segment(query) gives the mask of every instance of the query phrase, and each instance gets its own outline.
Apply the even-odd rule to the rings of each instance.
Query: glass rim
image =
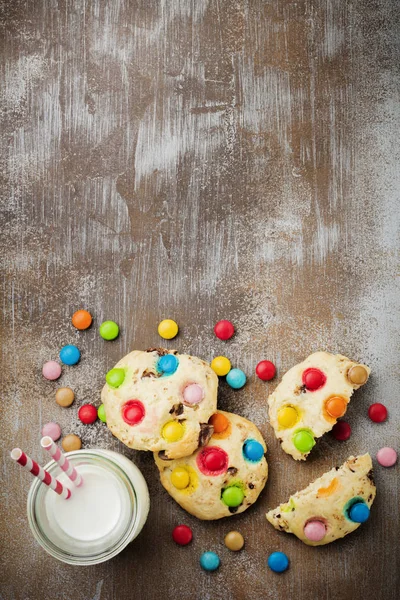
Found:
[[[129,543],[137,523],[138,513],[137,508],[138,504],[136,491],[132,482],[125,472],[115,460],[105,454],[106,450],[99,449],[93,450],[78,450],[67,453],[68,459],[85,458],[95,459],[101,463],[104,463],[116,473],[124,483],[128,491],[131,492],[134,498],[132,519],[120,539],[110,547],[103,551],[85,556],[76,556],[56,546],[46,535],[39,523],[35,510],[37,495],[44,485],[37,477],[32,483],[29,490],[27,500],[27,515],[30,528],[34,537],[44,550],[54,558],[68,564],[80,566],[87,566],[102,563],[112,558],[122,551]],[[60,468],[58,464],[52,459],[43,467],[51,473]],[[48,488],[48,492],[52,491]]]

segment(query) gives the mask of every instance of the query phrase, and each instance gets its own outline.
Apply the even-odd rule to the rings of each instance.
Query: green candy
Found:
[[[243,490],[239,487],[235,486],[229,486],[223,490],[222,495],[222,501],[229,507],[238,507],[242,503],[244,498],[244,494]]]
[[[98,414],[98,418],[103,422],[106,423],[106,416],[104,404],[101,404],[98,409],[97,414]]]
[[[100,335],[103,339],[108,340],[108,341],[113,340],[118,337],[119,333],[119,328],[118,324],[112,321],[104,321],[100,326],[99,331]]]
[[[112,368],[106,375],[106,381],[110,387],[115,388],[117,388],[121,386],[124,381],[125,377],[125,370],[121,368]]]
[[[292,440],[295,447],[298,450],[302,453],[308,453],[312,449],[315,444],[315,440],[311,431],[303,429],[300,429],[294,433]]]

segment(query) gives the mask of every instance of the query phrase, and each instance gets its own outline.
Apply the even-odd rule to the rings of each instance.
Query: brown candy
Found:
[[[356,385],[361,385],[365,384],[369,377],[367,369],[362,365],[356,365],[351,367],[349,371],[347,376],[350,382]]]
[[[81,440],[77,435],[73,434],[69,434],[62,439],[62,447],[65,452],[69,452],[73,451],[78,450],[81,448],[82,444]]]
[[[244,545],[244,539],[242,535],[237,531],[230,531],[225,537],[224,541],[227,548],[232,551],[238,551],[242,549]]]
[[[57,404],[58,404],[62,407],[68,407],[73,403],[74,399],[74,394],[73,390],[68,387],[62,387],[57,390],[55,399],[56,399]]]

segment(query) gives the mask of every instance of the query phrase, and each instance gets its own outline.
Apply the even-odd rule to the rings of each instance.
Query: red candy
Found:
[[[178,544],[182,546],[189,544],[191,542],[193,535],[192,530],[188,526],[184,525],[180,525],[175,527],[172,533],[173,540]]]
[[[256,369],[256,373],[259,378],[264,381],[268,381],[274,378],[276,372],[276,368],[274,364],[270,361],[266,360],[262,360],[257,364]]]
[[[304,371],[302,376],[302,380],[307,390],[311,391],[315,391],[321,388],[326,382],[326,377],[323,372],[316,368],[309,368]]]
[[[337,440],[341,441],[345,441],[350,438],[351,432],[351,428],[349,424],[347,422],[343,421],[338,421],[334,426],[332,429],[332,433]]]
[[[388,413],[387,409],[383,404],[379,403],[374,403],[369,407],[368,411],[368,415],[370,419],[374,422],[379,423],[384,421],[387,419]]]
[[[82,423],[87,424],[91,424],[95,422],[97,418],[97,408],[90,404],[84,404],[86,405],[82,405],[78,412],[78,417]]]
[[[222,340],[227,340],[231,338],[234,334],[235,330],[233,325],[230,321],[226,320],[222,320],[217,323],[216,324],[214,328],[214,332],[217,337]]]
[[[204,466],[211,471],[218,471],[224,468],[225,462],[225,457],[222,453],[218,452],[208,452],[204,457]]]
[[[143,404],[138,400],[130,400],[126,402],[122,408],[122,417],[125,422],[131,426],[139,424],[144,419],[145,413],[145,409]]]
[[[207,447],[201,450],[197,456],[196,462],[199,469],[204,475],[209,475],[216,476],[226,472],[227,468],[228,468],[229,458],[226,452],[222,449],[216,446],[210,446],[212,447]]]

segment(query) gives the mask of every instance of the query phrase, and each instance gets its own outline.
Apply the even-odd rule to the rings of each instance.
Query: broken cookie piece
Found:
[[[369,453],[355,457],[351,456],[340,468],[334,468],[317,479],[303,490],[292,495],[288,502],[267,513],[266,518],[276,529],[294,534],[307,545],[315,546],[324,545],[339,539],[356,530],[360,525],[368,519],[370,508],[375,498],[376,490],[372,475],[372,462]]]
[[[281,382],[268,399],[270,422],[281,445],[282,449],[296,460],[305,460],[315,444],[315,440],[331,429],[340,417],[344,415],[353,392],[366,382],[369,376],[370,370],[367,366],[356,363],[344,356],[331,354],[327,352],[317,352],[309,356],[306,360],[290,369],[283,377]]]

